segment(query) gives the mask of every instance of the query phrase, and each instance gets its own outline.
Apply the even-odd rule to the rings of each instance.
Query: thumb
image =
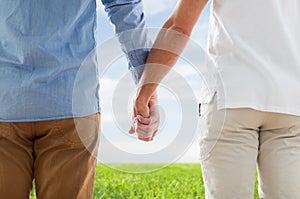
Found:
[[[148,102],[144,101],[140,102],[141,101],[135,101],[135,105],[134,110],[137,115],[140,115],[146,118],[147,118],[151,115],[149,115],[149,111]]]
[[[128,132],[130,134],[134,134],[135,132],[135,130],[133,128],[132,126]]]
[[[137,111],[138,115],[142,116],[142,117],[146,118],[150,117],[149,111],[150,111],[148,106],[141,106],[139,107],[138,107]]]

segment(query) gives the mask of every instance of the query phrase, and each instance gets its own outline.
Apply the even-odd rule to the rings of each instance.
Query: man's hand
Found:
[[[158,105],[158,99],[156,91],[149,99],[142,97],[143,96],[138,96],[135,101],[133,113],[132,118],[132,124],[131,128],[129,131],[130,135],[131,134],[137,133],[138,137],[138,139],[145,141],[152,141],[158,130],[160,119]]]

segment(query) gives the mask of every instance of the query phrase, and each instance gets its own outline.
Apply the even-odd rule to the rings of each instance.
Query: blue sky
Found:
[[[172,90],[166,87],[159,88],[160,107],[162,118],[162,124],[159,133],[153,143],[146,143],[139,141],[134,136],[129,136],[126,132],[129,127],[129,114],[132,101],[128,99],[127,106],[124,111],[113,110],[114,97],[123,93],[118,93],[118,85],[125,86],[120,79],[124,77],[129,80],[124,81],[128,87],[120,92],[128,93],[132,96],[134,93],[132,80],[129,79],[125,57],[120,57],[120,59],[114,61],[106,72],[101,77],[102,114],[101,143],[99,156],[100,162],[163,162],[171,156],[172,150],[162,153],[159,152],[172,146],[178,135],[178,130],[182,125],[183,117],[183,109],[181,90],[186,90],[185,83],[192,90],[196,100],[199,96],[201,85],[201,78],[188,63],[188,62],[182,58],[174,68],[176,72],[175,76],[179,74],[185,81],[180,83],[178,79],[172,80],[172,74],[167,82],[174,82],[178,83],[178,87]],[[175,6],[177,1],[171,0],[161,0],[157,1],[149,0],[144,0],[144,7],[147,26],[156,28],[161,27],[164,22],[170,14]],[[98,5],[98,20],[97,39],[100,46],[100,51],[106,49],[101,49],[101,45],[111,39],[114,35],[113,28],[105,14],[102,5]],[[191,132],[195,138],[188,145],[182,141],[183,149],[181,154],[177,154],[173,159],[179,162],[197,162],[199,150],[197,140],[199,129],[195,132]],[[209,8],[206,6],[191,36],[192,40],[204,48],[206,43]],[[116,118],[123,118],[121,123],[116,122]],[[177,146],[182,144],[176,142]],[[196,124],[187,124],[191,126]]]

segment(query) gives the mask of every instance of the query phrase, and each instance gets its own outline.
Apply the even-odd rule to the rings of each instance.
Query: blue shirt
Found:
[[[94,50],[96,46],[95,36],[96,22],[96,0],[32,0],[28,1],[18,0],[1,0],[0,5],[0,121],[34,121],[58,119],[82,116],[100,112],[99,100],[99,78],[96,54]],[[146,32],[138,30],[145,27],[143,11],[141,0],[101,0],[115,28],[117,34],[127,30],[137,30],[135,41],[129,42],[126,35],[119,38],[123,49],[129,59],[129,68],[137,82],[141,74],[149,50],[145,48],[134,50],[131,46],[147,46]],[[90,56],[88,63],[80,67],[86,58]]]

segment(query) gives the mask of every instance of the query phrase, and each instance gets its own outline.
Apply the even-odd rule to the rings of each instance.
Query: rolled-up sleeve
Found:
[[[125,53],[128,60],[128,68],[137,84],[143,72],[144,66],[150,49],[152,45],[150,40],[147,37],[147,31],[145,23],[142,1],[140,0],[102,0],[103,5],[105,6],[105,10],[108,14],[110,20],[115,27],[115,31],[118,36],[123,52]]]

